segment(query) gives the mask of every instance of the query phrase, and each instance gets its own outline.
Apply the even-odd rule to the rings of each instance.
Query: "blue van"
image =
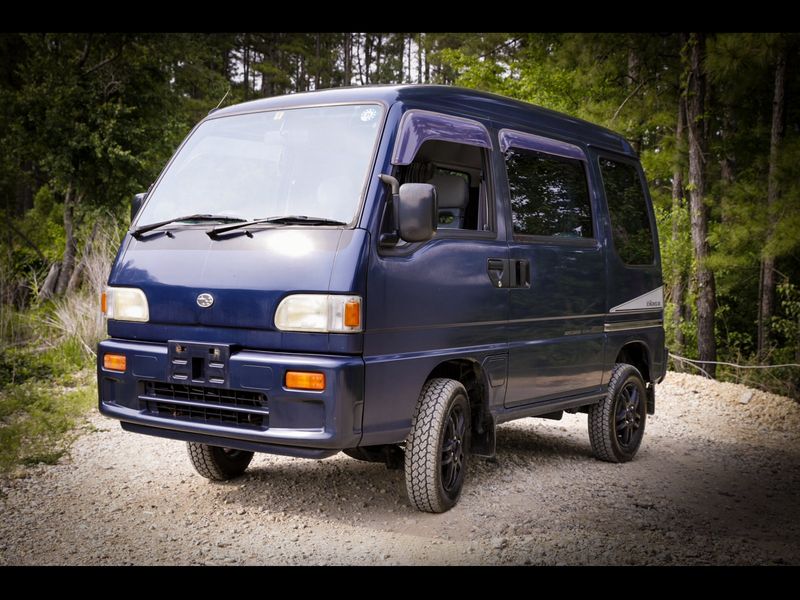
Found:
[[[98,348],[99,409],[129,431],[187,441],[193,467],[210,480],[225,480],[243,474],[255,451],[319,459],[342,451],[354,458],[404,468],[409,501],[421,511],[444,512],[458,502],[471,455],[493,457],[497,424],[524,417],[561,418],[564,411],[587,413],[591,446],[598,459],[615,462],[631,461],[641,444],[647,415],[655,411],[654,387],[665,375],[662,277],[655,219],[642,170],[633,148],[620,136],[584,121],[496,95],[447,86],[403,85],[336,89],[252,101],[210,112],[189,134],[147,194],[134,197],[131,228],[119,249],[103,300],[109,336]]]

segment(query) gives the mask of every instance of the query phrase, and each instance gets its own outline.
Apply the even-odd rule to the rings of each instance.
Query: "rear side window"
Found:
[[[648,265],[654,263],[654,248],[652,231],[647,209],[646,199],[638,171],[633,165],[604,158],[600,158],[600,165],[611,222],[614,245],[619,256],[628,265]]]
[[[578,238],[593,238],[591,209],[584,166],[582,161],[540,152],[512,147],[504,153],[508,177],[514,234],[519,235]]]

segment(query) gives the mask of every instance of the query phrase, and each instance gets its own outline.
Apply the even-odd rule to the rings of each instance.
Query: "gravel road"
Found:
[[[122,432],[117,423],[91,413],[71,451],[57,465],[33,467],[24,476],[0,481],[0,564],[423,564],[800,564],[800,404],[789,399],[685,374],[670,373],[657,391],[657,414],[648,418],[643,446],[634,462],[622,465],[602,463],[591,458],[585,415],[565,415],[562,421],[527,419],[499,427],[497,462],[474,460],[460,504],[441,516],[413,511],[406,499],[402,472],[339,455],[319,462],[258,454],[244,478],[214,485],[192,472],[183,443]]]

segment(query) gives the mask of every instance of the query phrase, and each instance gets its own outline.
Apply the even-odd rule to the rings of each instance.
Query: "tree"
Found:
[[[716,361],[716,341],[714,325],[715,309],[715,283],[714,274],[707,262],[710,253],[708,239],[709,208],[706,202],[706,174],[707,120],[705,111],[706,83],[705,64],[706,38],[704,33],[691,33],[688,41],[687,92],[687,113],[689,153],[689,190],[692,240],[695,260],[697,264],[696,281],[697,290],[698,344],[698,354],[701,361]],[[716,365],[708,364],[703,367],[712,377],[715,373]]]
[[[772,118],[769,157],[767,204],[768,224],[766,243],[760,266],[760,283],[757,352],[759,357],[763,358],[768,344],[770,326],[774,311],[775,279],[775,258],[772,243],[775,233],[777,217],[776,210],[780,193],[779,167],[780,151],[784,135],[785,92],[787,65],[787,49],[785,44],[780,44],[775,61],[774,92],[772,107]]]

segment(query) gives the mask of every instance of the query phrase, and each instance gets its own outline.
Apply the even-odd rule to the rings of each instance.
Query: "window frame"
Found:
[[[579,146],[550,137],[503,127],[498,133],[500,157],[503,164],[507,194],[504,203],[507,214],[507,227],[511,240],[518,242],[587,247],[599,247],[599,234],[597,206],[593,199],[592,181],[587,153]],[[511,148],[548,155],[581,163],[586,185],[587,200],[592,224],[592,237],[565,237],[518,233],[514,231],[509,172],[505,154]]]
[[[391,163],[396,166],[410,165],[425,142],[435,140],[474,146],[483,148],[489,152],[493,150],[492,138],[486,126],[477,120],[450,114],[421,109],[409,108],[402,116],[399,123],[392,153]],[[447,124],[446,128],[440,127]]]
[[[137,213],[132,220],[128,230],[130,234],[139,224],[145,208],[168,171],[172,166],[178,155],[188,143],[190,139],[205,122],[217,119],[221,119],[243,115],[301,109],[373,104],[382,107],[382,115],[377,134],[374,141],[361,191],[360,197],[352,220],[345,225],[337,226],[343,229],[356,229],[364,215],[368,192],[375,167],[379,150],[386,132],[386,128],[389,118],[390,106],[383,100],[376,99],[363,101],[323,102],[300,103],[296,105],[276,106],[218,113],[214,110],[196,123],[181,141],[175,149],[147,190],[145,198]]]
[[[596,166],[608,224],[608,242],[620,264],[626,268],[635,269],[651,269],[658,266],[660,258],[658,243],[658,233],[652,201],[640,161],[629,156],[621,155],[606,151],[596,151],[595,156]],[[636,264],[629,263],[624,260],[617,249],[614,238],[613,221],[606,189],[601,162],[604,159],[631,166],[636,173],[643,195],[650,226],[650,236],[652,255],[652,262]]]
[[[477,126],[486,134],[485,143],[470,143],[461,138],[434,135],[426,138],[416,147],[410,161],[398,163],[392,160],[392,175],[397,178],[399,167],[411,163],[424,143],[428,141],[439,141],[475,147],[481,152],[481,168],[486,197],[483,201],[485,214],[479,216],[479,226],[482,218],[489,229],[466,229],[438,228],[432,238],[426,241],[407,243],[399,240],[396,246],[382,246],[378,242],[378,253],[382,256],[396,257],[409,256],[420,248],[437,240],[456,239],[493,241],[499,239],[497,196],[494,173],[494,147],[492,138],[486,125],[476,120],[464,117],[419,109],[409,109],[404,115],[398,127],[398,137],[394,143],[393,155],[398,152],[398,141],[403,130],[405,118],[411,112],[453,120],[457,122],[466,122]],[[381,218],[379,222],[379,231],[383,232],[385,219],[389,218],[388,201],[384,200]],[[436,163],[436,168],[457,171],[459,166],[446,163]],[[388,188],[385,192],[387,199],[390,193]],[[480,181],[479,184],[479,204],[480,200]]]
[[[486,187],[486,197],[482,202],[480,196],[480,182],[478,182],[478,199],[479,205],[478,226],[484,220],[484,225],[488,225],[488,229],[478,229],[438,228],[432,239],[458,238],[481,239],[497,239],[497,222],[494,196],[491,179],[491,152],[488,148],[478,147],[481,153],[482,162],[481,169],[483,176],[483,181]],[[458,172],[458,165],[449,165],[445,163],[439,163],[436,168]],[[482,207],[485,214],[480,214]]]

